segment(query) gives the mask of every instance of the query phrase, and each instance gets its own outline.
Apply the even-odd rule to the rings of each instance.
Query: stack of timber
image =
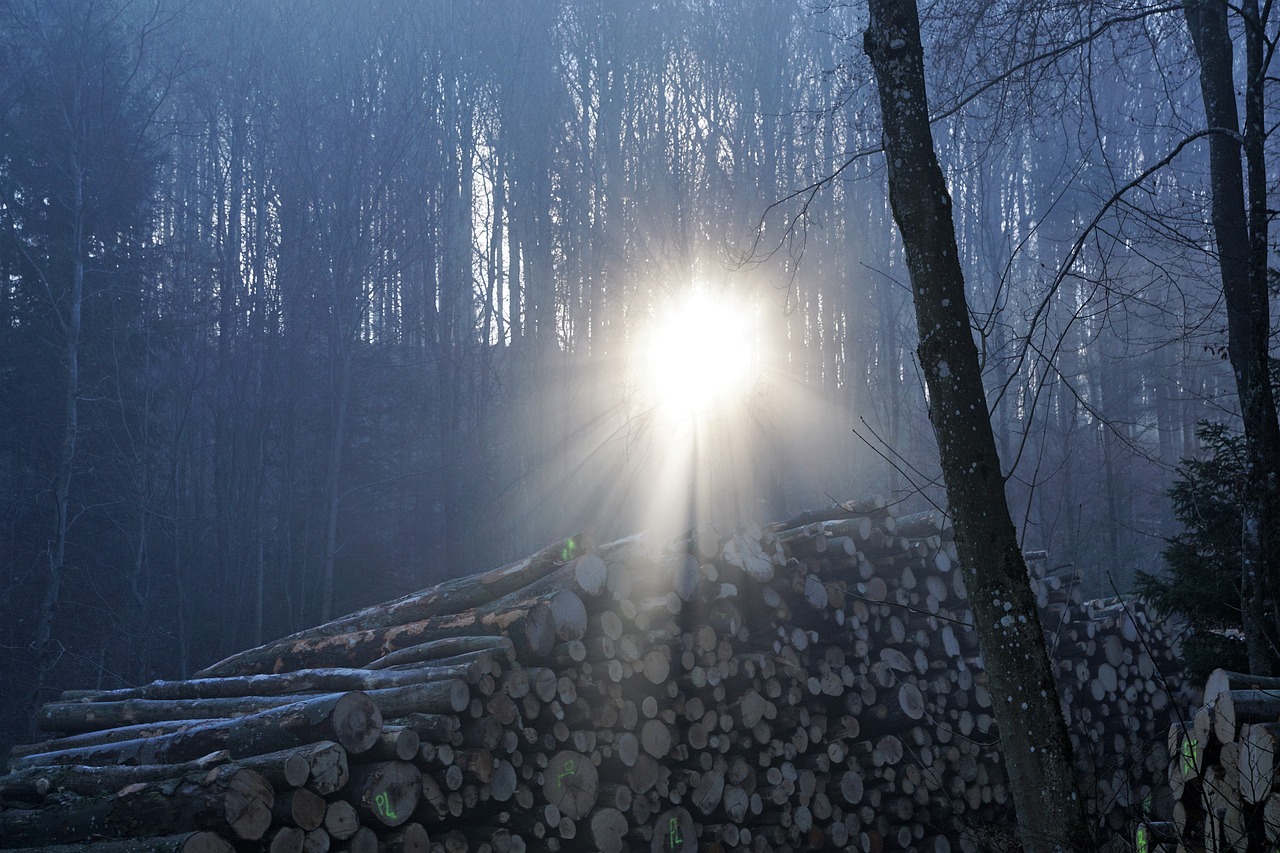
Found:
[[[1280,678],[1250,675],[1218,669],[1211,674],[1205,685],[1202,704],[1188,719],[1176,721],[1169,729],[1168,744],[1173,757],[1168,770],[1170,788],[1175,798],[1171,821],[1152,824],[1146,831],[1154,843],[1164,843],[1167,850],[1246,851],[1273,851],[1280,845],[1280,708]]]
[[[516,564],[414,593],[230,657],[189,679],[105,692],[71,691],[39,712],[49,741],[13,749],[9,776],[0,777],[0,847],[90,850],[444,852],[603,851],[989,850],[1012,823],[1012,799],[999,758],[998,736],[948,519],[936,511],[901,517],[883,500],[866,498],[723,537],[706,528],[662,544],[636,536],[595,548],[586,536],[572,536]],[[1163,739],[1170,719],[1162,706],[1173,653],[1137,604],[1078,602],[1069,578],[1039,577],[1035,581],[1083,771]],[[1100,827],[1131,830],[1139,804],[1163,783],[1166,769],[1155,759],[1109,775],[1097,804]]]

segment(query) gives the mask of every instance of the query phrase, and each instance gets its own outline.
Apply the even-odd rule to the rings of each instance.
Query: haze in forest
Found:
[[[726,529],[869,493],[918,509],[943,500],[916,348],[911,292],[887,201],[874,83],[860,47],[864,6],[804,0],[432,0],[197,0],[10,0],[0,6],[0,551],[2,741],[21,737],[32,686],[113,685],[186,675],[234,651],[443,579],[499,565],[583,529],[603,541],[646,529],[678,532],[697,522]],[[1166,492],[1203,419],[1235,424],[1236,405],[1209,222],[1205,150],[1174,147],[1204,124],[1194,56],[1180,14],[1143,5],[943,2],[922,8],[934,135],[953,200],[959,250],[1009,495],[1025,549],[1082,570],[1089,596],[1129,590],[1136,570],[1159,572],[1164,539],[1177,531]],[[722,362],[679,407],[664,401],[682,367],[654,363],[691,337]],[[1164,157],[1170,160],[1115,205],[1112,196]],[[743,368],[736,391],[719,395],[717,377]]]

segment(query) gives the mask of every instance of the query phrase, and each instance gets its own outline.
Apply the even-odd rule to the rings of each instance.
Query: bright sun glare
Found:
[[[700,292],[670,306],[656,319],[649,336],[647,358],[650,378],[656,398],[668,413],[678,417],[710,411],[734,401],[747,390],[755,369],[755,354],[747,312],[727,300],[715,300]]]

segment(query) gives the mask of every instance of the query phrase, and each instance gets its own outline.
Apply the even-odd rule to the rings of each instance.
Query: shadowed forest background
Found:
[[[440,0],[198,0],[7,0],[0,8],[0,743],[25,737],[38,692],[182,677],[228,653],[435,582],[503,563],[583,528],[605,541],[646,527],[695,485],[715,496],[714,523],[726,527],[874,492],[919,507],[940,496],[907,279],[886,196],[874,83],[860,45],[865,6],[804,0]],[[1195,60],[1179,8],[1130,3],[938,2],[922,8],[930,96],[996,433],[1024,546],[1084,570],[1089,596],[1129,590],[1136,571],[1159,572],[1165,538],[1178,532],[1167,493],[1181,459],[1196,456],[1198,421],[1234,423],[1236,405],[1210,229],[1204,140],[1169,156],[1204,124]],[[690,287],[749,307],[760,377],[746,401],[708,414],[695,472],[644,388],[641,329]],[[1164,157],[1171,161],[1111,206],[1112,196]]]

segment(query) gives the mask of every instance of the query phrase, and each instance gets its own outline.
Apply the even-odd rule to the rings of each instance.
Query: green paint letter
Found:
[[[391,808],[389,796],[386,792],[376,794],[375,801],[376,811],[385,818],[389,820],[396,820],[396,814]]]

